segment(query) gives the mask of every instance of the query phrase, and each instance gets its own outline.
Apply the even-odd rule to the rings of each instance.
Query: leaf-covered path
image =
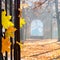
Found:
[[[21,60],[60,60],[60,42],[57,42],[57,40],[39,40],[41,41],[38,40],[36,41],[26,41],[23,46],[21,50]]]

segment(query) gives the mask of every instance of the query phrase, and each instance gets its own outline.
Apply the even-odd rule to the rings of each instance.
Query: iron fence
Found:
[[[20,42],[20,33],[19,20],[21,18],[18,17],[20,12],[20,11],[17,10],[20,8],[20,0],[0,0],[0,60],[20,60],[20,47],[17,43],[16,45],[16,41]],[[14,39],[10,38],[10,40],[12,44],[11,43],[10,53],[10,57],[9,59],[8,52],[5,52],[5,56],[3,55],[1,51],[2,51],[2,39],[3,35],[2,26],[2,18],[1,20],[2,15],[1,14],[2,10],[6,10],[7,14],[5,15],[11,15],[12,17],[11,21],[15,24],[14,25],[17,29],[17,30],[14,34]],[[5,29],[5,31],[6,31],[6,30]],[[13,42],[14,42],[14,43],[13,44]],[[13,52],[13,50],[14,50],[14,51]]]

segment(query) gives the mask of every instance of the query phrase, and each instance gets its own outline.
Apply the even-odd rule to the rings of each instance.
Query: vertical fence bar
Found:
[[[7,14],[7,0],[5,0],[5,4],[6,16]],[[6,50],[5,55],[5,60],[8,60],[8,54]],[[5,31],[6,31],[6,30],[5,29]],[[5,36],[4,35],[4,37],[5,37]]]
[[[14,60],[20,60],[20,47],[17,43],[16,45],[16,41],[20,42],[20,25],[19,21],[20,23],[20,18],[18,17],[20,13],[21,12],[17,10],[20,8],[20,0],[14,0],[14,24],[17,29],[17,31],[15,33],[15,38],[14,51]]]
[[[10,6],[9,4],[10,10],[9,8],[10,12],[10,14],[13,18],[12,12],[12,8],[13,4],[12,5],[13,1],[13,0],[8,1],[10,2]],[[11,44],[12,42],[11,46],[10,57],[11,55],[10,59],[12,60],[12,54],[13,42],[12,40],[14,39],[10,38]],[[12,22],[12,19],[11,20]]]
[[[7,0],[5,0],[5,9],[7,13]],[[7,14],[6,13],[6,15],[7,15]]]
[[[2,49],[2,21],[1,16],[2,8],[1,10],[2,6],[1,3],[2,5],[2,0],[0,0],[0,60],[3,60],[3,56],[1,51]]]

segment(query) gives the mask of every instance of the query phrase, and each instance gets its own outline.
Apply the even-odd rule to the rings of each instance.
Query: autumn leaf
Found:
[[[2,53],[7,52],[5,51],[10,52],[10,48],[11,42],[10,43],[9,38],[4,38],[6,39],[2,38]]]
[[[8,16],[6,16],[6,11],[2,11],[2,26],[6,29],[8,29],[8,27],[13,26],[15,25],[10,21],[11,17],[10,15]]]
[[[21,42],[20,42],[16,41],[16,42],[20,47],[21,49],[23,45]]]
[[[26,3],[21,3],[20,6],[21,9],[29,7],[30,6]]]
[[[22,3],[21,2],[20,7],[18,10],[20,11],[20,17],[22,17],[22,9],[25,8],[26,8],[30,6],[26,3]]]
[[[13,38],[14,37],[14,33],[17,29],[14,27],[9,27],[5,33],[5,37],[12,37]]]
[[[18,10],[20,11],[19,17],[22,17],[22,9],[19,8]]]
[[[20,28],[24,27],[22,26],[25,25],[26,23],[24,18],[20,18]]]

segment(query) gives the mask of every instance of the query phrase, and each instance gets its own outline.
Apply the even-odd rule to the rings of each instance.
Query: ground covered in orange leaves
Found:
[[[21,50],[21,60],[60,60],[60,42],[55,41],[54,43],[54,41],[50,42],[49,41],[45,42],[47,41],[41,43],[41,41],[36,41],[34,42],[25,42]],[[48,42],[50,43],[47,43]]]

